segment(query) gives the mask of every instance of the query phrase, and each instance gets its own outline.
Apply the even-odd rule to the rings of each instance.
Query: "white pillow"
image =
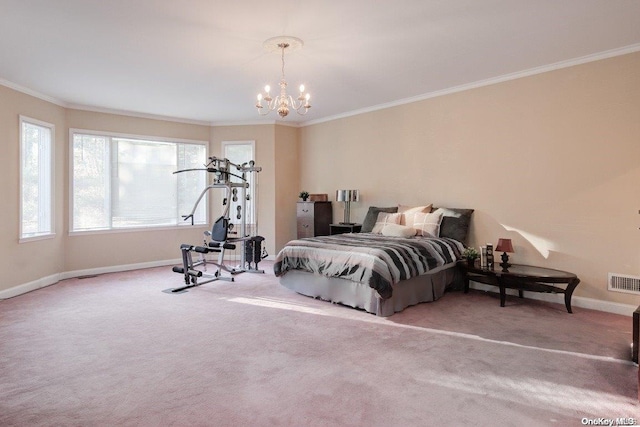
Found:
[[[398,206],[398,212],[403,214],[400,224],[410,226],[408,227],[413,227],[414,223],[415,213],[430,213],[432,209],[432,203],[427,205],[414,207],[401,205]]]
[[[399,224],[401,219],[402,214],[398,213],[391,213],[379,212],[376,222],[372,230],[372,233],[380,234],[383,228],[387,224]]]
[[[418,236],[431,237],[439,237],[440,231],[440,227],[442,219],[442,215],[441,211],[436,213],[416,213],[414,217],[414,228]]]
[[[415,236],[416,230],[412,227],[396,224],[386,224],[382,229],[381,234],[385,236],[394,237],[402,237],[406,238],[410,237]]]

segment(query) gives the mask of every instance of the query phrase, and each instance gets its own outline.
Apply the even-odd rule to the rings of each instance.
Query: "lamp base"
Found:
[[[509,258],[505,251],[501,256],[502,263],[500,263],[500,265],[503,269],[503,271],[507,270],[512,265],[508,262],[509,260]]]

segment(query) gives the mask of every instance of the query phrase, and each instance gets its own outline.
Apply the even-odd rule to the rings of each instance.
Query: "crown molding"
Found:
[[[220,122],[209,122],[209,125],[213,127],[234,126],[243,126],[266,125],[278,125],[299,128],[297,127],[301,127],[301,123],[297,122],[287,122],[275,120],[263,120],[259,121],[242,121]]]
[[[223,122],[217,122],[189,119],[136,112],[131,111],[106,108],[66,102],[25,87],[4,79],[0,78],[0,85],[25,94],[62,107],[69,109],[117,115],[155,120],[214,127],[219,126],[242,126],[265,125],[279,125],[293,127],[301,127],[300,123],[294,122],[286,122],[274,120],[260,121],[245,121]]]
[[[596,61],[624,55],[640,51],[640,44],[632,45],[567,60],[522,71],[507,74],[453,87],[399,100],[360,109],[341,114],[304,122],[300,124],[303,127],[372,112],[442,96],[482,87],[557,70]]]
[[[224,122],[212,121],[208,124],[213,127],[236,126],[243,126],[266,125],[274,125],[278,123],[274,120],[262,120],[258,121],[234,121]]]
[[[54,104],[65,108],[102,113],[189,124],[208,126],[238,126],[261,125],[278,125],[294,127],[303,127],[372,112],[442,96],[491,85],[547,72],[632,53],[640,51],[640,43],[627,46],[542,66],[461,85],[394,101],[313,120],[300,122],[286,122],[273,120],[265,121],[248,121],[226,122],[204,121],[142,113],[69,103],[1,78],[0,85]]]
[[[297,122],[286,122],[276,121],[275,125],[290,127],[296,128],[300,128],[301,126],[301,124]]]
[[[210,126],[210,123],[207,121],[188,119],[183,118],[136,112],[130,111],[90,106],[79,104],[67,104],[66,108],[71,109],[108,114],[118,115],[162,121],[168,121],[178,123],[191,124],[195,125]]]
[[[59,106],[67,108],[68,104],[65,102],[56,98],[52,97],[31,89],[25,87],[10,81],[0,78],[0,85],[28,95],[54,104]]]

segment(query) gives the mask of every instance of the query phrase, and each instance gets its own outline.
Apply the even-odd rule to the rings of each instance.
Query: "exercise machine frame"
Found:
[[[193,171],[204,171],[214,174],[213,183],[206,186],[200,194],[189,214],[182,217],[185,221],[190,219],[193,226],[196,209],[206,193],[212,189],[225,188],[225,196],[223,200],[224,212],[214,223],[211,230],[204,232],[205,238],[202,246],[186,244],[181,244],[182,266],[173,267],[174,272],[183,274],[185,283],[183,287],[167,289],[163,292],[170,293],[180,293],[185,292],[190,288],[219,280],[234,281],[234,276],[243,272],[264,273],[258,266],[259,261],[263,259],[261,243],[265,239],[261,236],[248,236],[246,228],[246,202],[248,198],[246,190],[250,187],[245,174],[261,172],[262,168],[256,167],[253,161],[239,165],[231,162],[227,159],[221,159],[211,156],[207,165],[203,168],[186,169],[173,172],[178,173]],[[236,202],[240,188],[240,204],[238,216],[241,220],[239,233],[240,237],[228,238],[233,226],[230,220],[229,213],[232,199]],[[240,267],[227,267],[224,262],[225,250],[236,250],[236,244],[242,244]],[[206,254],[218,253],[218,262],[207,260]],[[216,266],[214,273],[207,272],[207,263]],[[232,182],[231,176],[239,178],[241,182]],[[240,175],[230,172],[234,166]],[[223,271],[229,273],[228,277],[221,276]],[[193,259],[194,252],[199,256],[198,260]],[[250,266],[253,260],[255,268]],[[202,278],[207,280],[198,280]]]

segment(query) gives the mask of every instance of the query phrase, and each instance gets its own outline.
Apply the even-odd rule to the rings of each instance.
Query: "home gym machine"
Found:
[[[218,280],[225,280],[233,282],[235,275],[243,272],[264,273],[264,270],[258,270],[258,263],[267,256],[262,244],[264,237],[257,235],[257,224],[252,236],[247,233],[246,214],[246,202],[251,199],[247,191],[249,184],[246,174],[256,174],[261,171],[262,167],[256,167],[254,161],[241,164],[235,164],[226,159],[221,159],[214,157],[209,157],[209,161],[204,168],[199,168],[179,170],[173,173],[179,173],[195,171],[205,171],[214,175],[213,182],[205,187],[196,201],[191,212],[187,215],[183,215],[184,220],[190,220],[194,225],[194,215],[198,205],[209,190],[214,189],[223,189],[225,193],[223,200],[223,213],[213,224],[211,230],[204,231],[204,241],[202,246],[186,244],[181,244],[182,265],[173,267],[173,271],[184,276],[185,285],[181,287],[168,289],[162,292],[171,293],[184,293],[190,288]],[[229,267],[225,265],[225,250],[235,250],[238,243],[243,247],[240,253],[241,261],[238,267]],[[239,202],[236,208],[236,219],[240,221],[240,230],[235,230],[229,215],[232,202]],[[218,253],[217,263],[207,259],[207,254]],[[212,273],[207,271],[207,264],[214,266]],[[223,277],[223,271],[228,273],[228,277]],[[198,258],[194,261],[194,252]],[[237,178],[234,183],[233,177]]]

